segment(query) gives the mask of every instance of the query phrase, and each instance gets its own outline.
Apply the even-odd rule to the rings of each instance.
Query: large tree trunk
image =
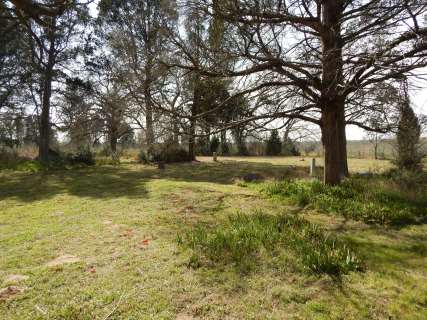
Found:
[[[345,128],[344,111],[344,105],[343,101],[338,101],[336,105],[333,105],[330,101],[328,107],[323,111],[321,128],[322,132],[322,141],[324,149],[325,168],[324,169],[324,180],[325,184],[334,185],[339,184],[344,177],[348,176],[347,153]]]
[[[341,95],[340,91],[343,81],[343,69],[342,46],[340,19],[343,11],[343,1],[339,0],[324,0],[322,8],[322,29],[321,33],[323,60],[322,65],[323,72],[322,77],[321,107],[322,113],[321,126],[325,160],[324,181],[326,184],[335,185],[340,183],[343,178],[348,175],[345,124],[345,97]]]
[[[51,134],[50,113],[50,102],[52,93],[52,89],[53,69],[55,62],[55,42],[54,33],[55,23],[55,19],[53,19],[48,32],[49,41],[48,60],[47,64],[44,71],[43,89],[42,98],[42,102],[39,126],[39,158],[43,165],[49,165],[49,151]]]
[[[110,147],[112,154],[115,154],[117,150],[117,140],[118,142],[117,136],[116,134],[112,134],[110,137]]]

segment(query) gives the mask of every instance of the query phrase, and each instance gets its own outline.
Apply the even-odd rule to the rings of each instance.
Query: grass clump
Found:
[[[309,206],[322,212],[339,214],[347,218],[364,221],[369,224],[381,224],[398,225],[402,224],[413,223],[426,216],[426,202],[411,198],[405,193],[400,191],[398,186],[394,189],[391,188],[392,181],[373,181],[364,178],[356,177],[344,181],[340,186],[331,186],[325,185],[318,181],[283,181],[268,184],[264,190],[269,196],[281,197],[289,199],[291,203],[301,206]]]
[[[258,212],[251,215],[247,215],[240,213],[229,218],[228,222],[212,229],[200,226],[182,236],[178,235],[178,242],[190,248],[193,252],[189,263],[194,266],[200,266],[205,258],[216,263],[233,263],[242,271],[246,272],[252,269],[256,261],[264,260],[268,257],[280,257],[274,261],[285,264],[287,259],[279,259],[285,255],[292,255],[292,261],[298,261],[305,270],[319,274],[323,273],[338,276],[352,271],[361,270],[361,264],[346,244],[340,241],[316,225],[296,216],[286,215],[275,216]]]

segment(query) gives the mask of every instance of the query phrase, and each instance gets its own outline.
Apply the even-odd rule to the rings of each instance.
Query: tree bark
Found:
[[[321,129],[322,133],[322,141],[324,149],[325,168],[324,169],[324,184],[334,185],[339,184],[344,177],[348,176],[347,153],[344,114],[344,103],[340,103],[342,106],[334,106],[323,112]]]
[[[322,7],[322,26],[321,35],[323,59],[322,64],[323,73],[322,78],[321,106],[322,114],[321,120],[322,140],[325,160],[324,179],[325,184],[334,185],[339,184],[344,177],[348,176],[345,124],[345,98],[340,91],[343,83],[343,68],[342,45],[340,18],[344,10],[343,0],[324,0]]]
[[[51,133],[50,114],[50,102],[52,93],[52,89],[53,69],[55,62],[55,39],[54,32],[55,24],[55,20],[53,17],[48,33],[49,42],[48,59],[46,66],[44,70],[43,92],[42,97],[42,104],[40,117],[39,132],[39,158],[42,164],[47,165],[49,164],[49,153]]]
[[[113,154],[116,153],[117,149],[117,143],[118,139],[117,138],[117,134],[116,136],[113,132],[112,135],[110,137],[110,147],[111,151]]]
[[[179,126],[177,117],[173,117],[172,122],[173,120],[173,142],[175,145],[179,145]]]
[[[196,101],[193,101],[191,112],[190,124],[188,146],[189,160],[193,161],[194,159],[195,161],[195,137],[196,119],[193,117],[195,116],[197,112],[196,111],[197,107],[196,106]]]
[[[144,95],[146,106],[145,114],[146,122],[146,142],[148,147],[150,148],[154,142],[153,116],[152,96],[151,93],[151,58],[150,58],[145,69],[145,76],[146,78],[144,82]]]

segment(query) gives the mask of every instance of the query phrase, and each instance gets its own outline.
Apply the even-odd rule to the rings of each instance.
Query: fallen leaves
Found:
[[[122,235],[120,236],[125,237],[131,238],[132,236],[133,238],[134,232],[132,229],[127,229],[127,231],[126,229]]]
[[[96,269],[95,266],[91,266],[88,268],[88,272],[91,273],[96,273]]]

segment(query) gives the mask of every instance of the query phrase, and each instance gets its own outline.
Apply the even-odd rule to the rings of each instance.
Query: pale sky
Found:
[[[419,80],[416,84],[419,89],[414,89],[410,92],[412,105],[414,109],[416,114],[422,114],[427,115],[427,81],[423,81]],[[364,130],[359,128],[355,126],[347,126],[346,131],[348,141],[349,140],[360,140],[364,138],[366,134]],[[97,7],[98,1],[95,1],[89,5],[90,11],[93,16],[97,16],[98,12]],[[427,68],[424,68],[421,73],[427,74]]]
[[[424,87],[416,90],[412,90],[411,95],[411,99],[412,105],[416,114],[422,114],[427,115],[427,81],[424,81],[424,83],[418,83],[418,86],[422,86]],[[346,131],[348,141],[349,140],[359,140],[363,139],[367,132],[355,126],[347,126]]]

